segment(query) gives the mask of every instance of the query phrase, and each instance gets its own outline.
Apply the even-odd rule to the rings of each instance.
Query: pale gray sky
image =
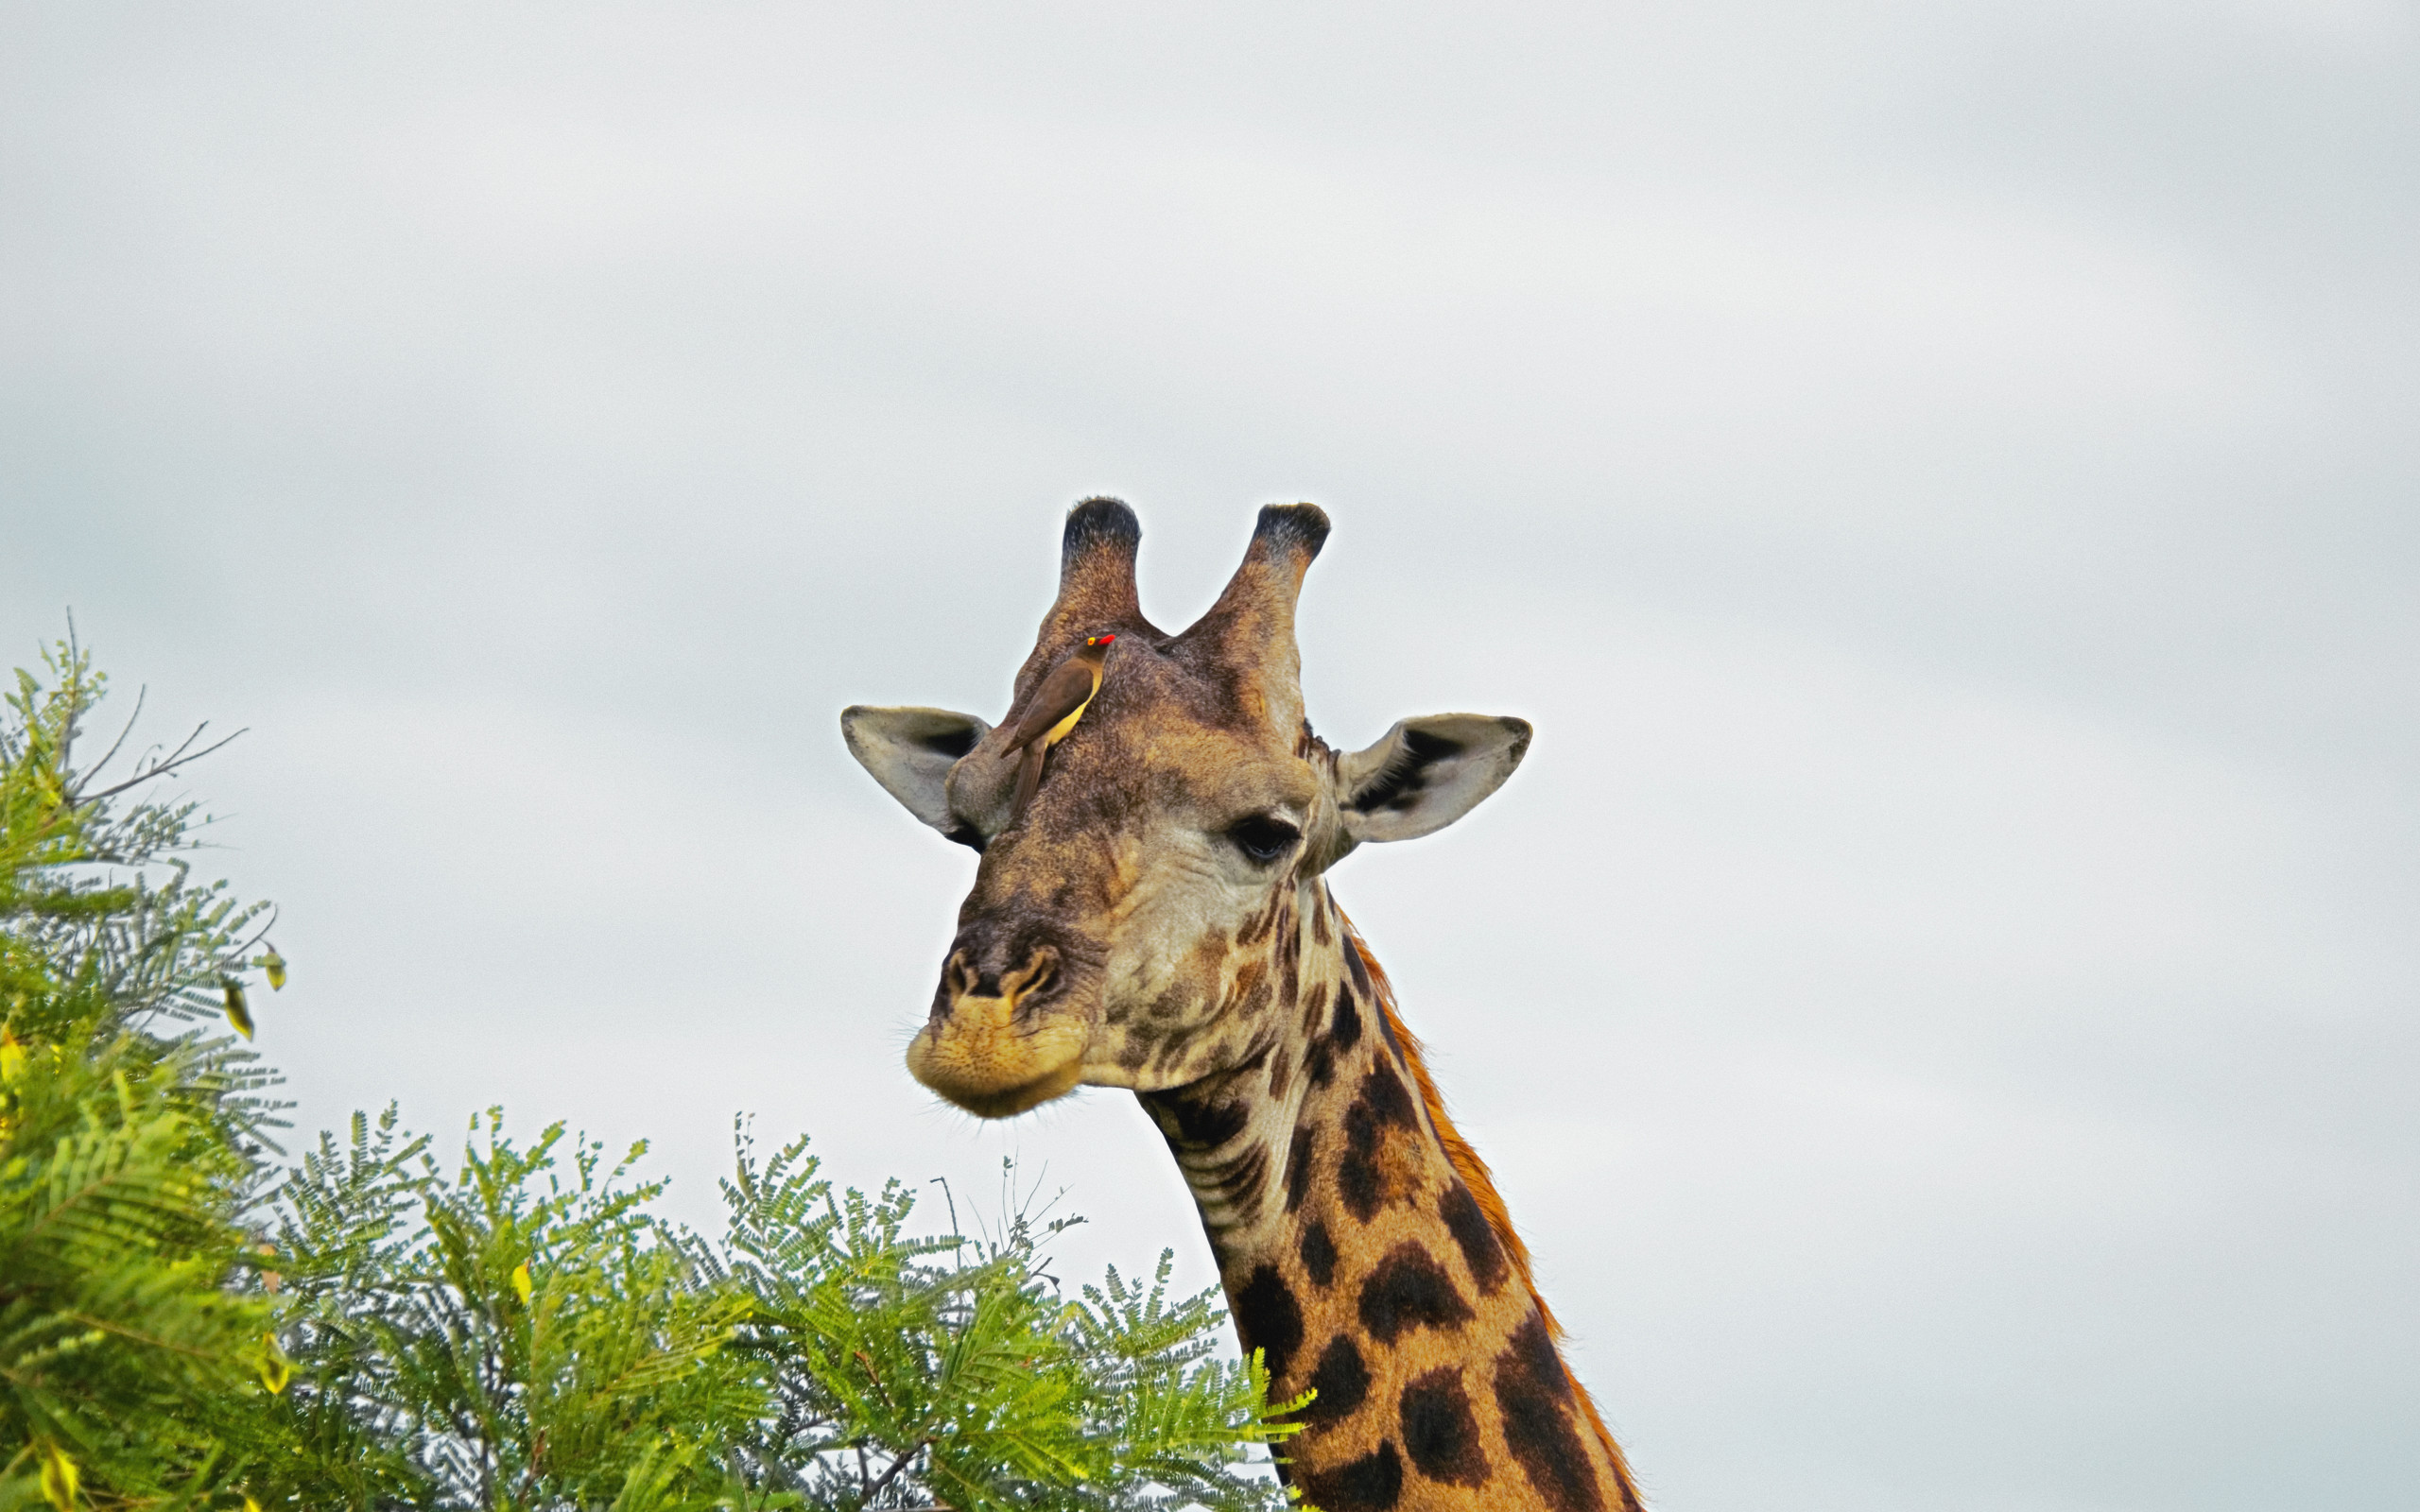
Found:
[[[1100,490],[1142,511],[1146,607],[1182,623],[1224,581],[1261,502],[1316,499],[1338,525],[1305,596],[1305,686],[1322,731],[1359,745],[1401,714],[1465,708],[1533,719],[1534,754],[1503,793],[1446,835],[1355,856],[1336,875],[1533,1246],[1581,1366],[1667,1512],[2405,1508],[2419,1472],[2420,800],[2420,8],[2379,0],[1839,6],[1011,8],[40,6],[0,3],[0,615],[23,662],[70,609],[121,682],[152,687],[155,733],[202,716],[252,732],[201,771],[241,889],[281,900],[295,981],[259,1013],[307,1129],[390,1098],[442,1133],[484,1103],[655,1142],[683,1213],[706,1214],[735,1110],[815,1134],[838,1174],[975,1187],[1013,1152],[1092,1217],[1070,1268],[1178,1249],[1189,1280],[1211,1275],[1184,1189],[1129,1097],[1097,1092],[1006,1126],[944,1110],[900,1069],[973,861],[908,820],[844,755],[836,713],[849,701],[953,704],[995,717],[1050,588],[1061,511]]]

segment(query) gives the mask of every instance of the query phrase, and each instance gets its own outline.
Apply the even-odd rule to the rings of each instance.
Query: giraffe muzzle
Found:
[[[907,1050],[907,1067],[919,1082],[970,1112],[988,1118],[1010,1117],[1064,1094],[1078,1084],[1092,1032],[1086,1015],[1067,1005],[1067,975],[1059,949],[1044,943],[1018,967],[994,975],[977,971],[974,952],[961,945],[947,961],[934,1012]]]

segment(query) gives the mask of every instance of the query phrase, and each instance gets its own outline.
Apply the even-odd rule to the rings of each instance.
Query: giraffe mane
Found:
[[[1488,1166],[1450,1120],[1443,1098],[1425,1062],[1421,1042],[1401,1018],[1389,977],[1340,904],[1335,907],[1345,936],[1371,979],[1381,1015],[1403,1054],[1426,1108],[1453,1169],[1467,1186],[1553,1338],[1560,1342],[1567,1333],[1536,1287],[1529,1249],[1512,1226],[1506,1205],[1495,1186]],[[1634,1482],[1623,1452],[1605,1424],[1592,1396],[1565,1364],[1562,1368],[1593,1434],[1601,1445],[1633,1506],[1637,1505]]]

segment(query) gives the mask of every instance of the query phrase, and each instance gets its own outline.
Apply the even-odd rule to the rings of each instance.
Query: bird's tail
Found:
[[[1027,746],[1022,753],[1011,819],[1011,825],[1021,820],[1038,786],[1046,752],[1046,741],[1037,739]]]

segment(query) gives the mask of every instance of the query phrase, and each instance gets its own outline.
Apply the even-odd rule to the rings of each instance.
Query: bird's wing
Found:
[[[1005,748],[1015,752],[1039,739],[1062,720],[1080,707],[1092,696],[1096,687],[1095,673],[1079,660],[1071,657],[1055,667],[1034,691]]]
[[[1014,799],[1011,812],[1011,824],[1020,820],[1038,788],[1046,754],[1044,747],[1038,740],[1025,748],[1020,760]]]

